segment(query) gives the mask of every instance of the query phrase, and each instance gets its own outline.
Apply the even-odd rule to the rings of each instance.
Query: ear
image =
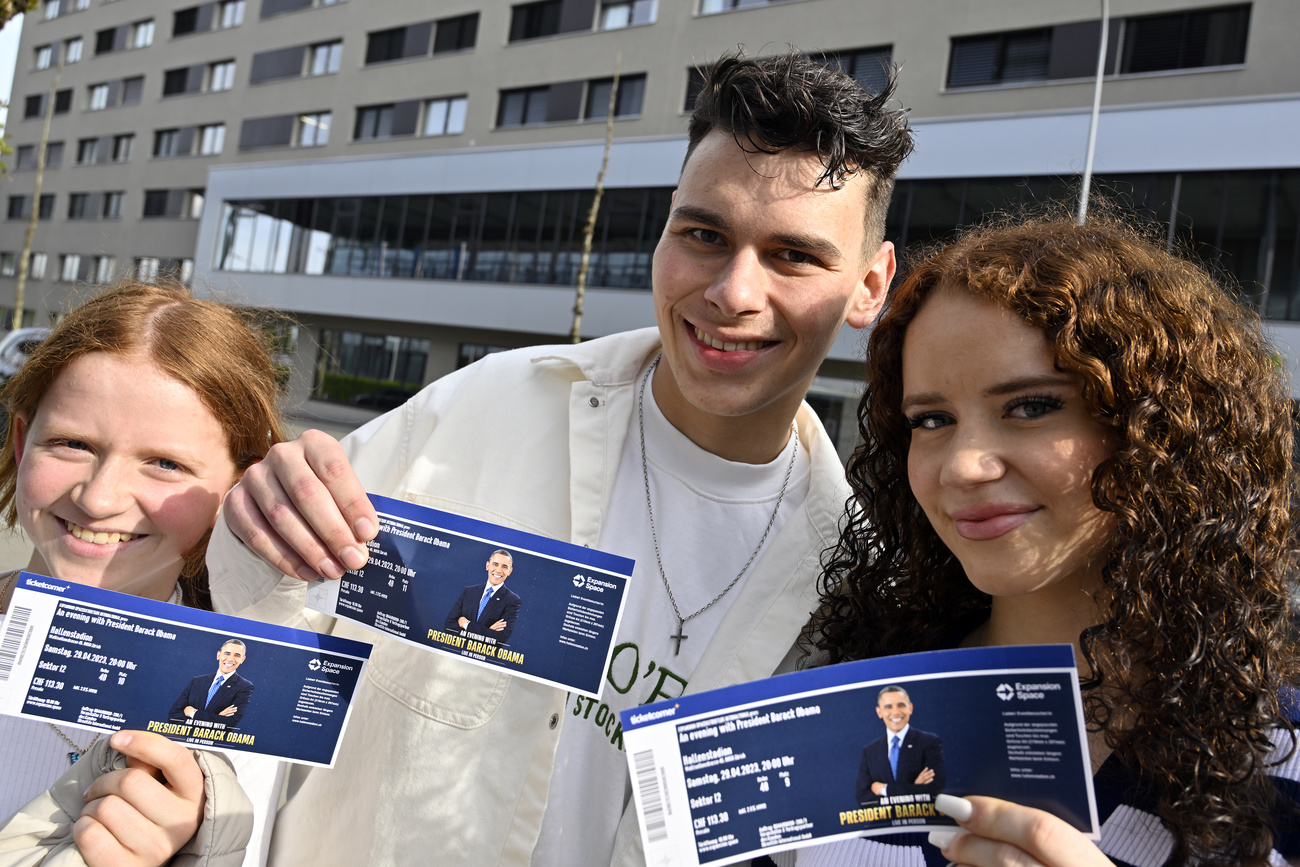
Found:
[[[25,439],[27,432],[28,418],[24,412],[14,413],[10,433],[14,440],[15,464],[20,466],[25,452]]]
[[[873,322],[883,305],[896,269],[895,251],[892,242],[884,241],[875,256],[868,265],[846,317],[847,324],[856,329],[863,329]]]

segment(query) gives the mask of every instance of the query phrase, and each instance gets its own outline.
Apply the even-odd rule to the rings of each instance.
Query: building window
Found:
[[[96,33],[95,52],[97,56],[102,54],[109,53],[115,50],[116,28],[107,28]]]
[[[1048,76],[1052,32],[1050,27],[1031,30],[952,38],[947,87],[952,88],[1047,80]]]
[[[331,42],[318,44],[311,47],[311,58],[309,70],[309,75],[315,76],[338,73],[340,66],[341,58],[342,40],[337,40]]]
[[[190,92],[197,92],[197,86],[191,90],[189,68],[178,68],[165,71],[162,95],[165,97]]]
[[[652,23],[657,19],[657,0],[608,0],[601,4],[599,29],[605,30]]]
[[[54,19],[60,14],[60,0],[45,0],[43,12],[46,20]]]
[[[201,190],[190,190],[185,193],[184,197],[183,216],[193,219],[201,219],[205,201],[205,191]]]
[[[113,136],[112,162],[125,162],[130,160],[134,138],[134,134],[127,133]]]
[[[366,65],[400,59],[404,57],[406,30],[406,26],[382,31],[375,32],[368,34],[365,61]]]
[[[27,212],[27,196],[21,195],[12,195],[8,197],[7,208],[7,219],[22,219]]]
[[[19,171],[35,169],[36,165],[36,145],[22,145],[17,148],[15,152],[15,170]]]
[[[177,272],[177,277],[180,282],[188,286],[193,279],[194,259],[184,258],[180,260]]]
[[[140,257],[135,259],[134,267],[136,279],[144,283],[155,283],[158,277],[160,265],[160,261],[158,258],[146,257]]]
[[[168,216],[167,210],[169,190],[164,189],[160,190],[145,190],[143,217],[163,217]]]
[[[323,146],[328,143],[332,112],[319,112],[299,115],[296,120],[296,129],[295,133],[296,145],[300,147],[308,147]]]
[[[700,14],[705,15],[718,13],[733,10],[764,6],[777,0],[702,0],[700,8]]]
[[[109,84],[96,84],[89,87],[89,103],[88,108],[92,111],[103,110],[108,106]]]
[[[542,0],[538,2],[519,5],[512,7],[509,41],[511,42],[553,35],[559,32],[562,5],[561,0]]]
[[[72,102],[72,88],[62,90],[55,92],[54,115],[64,114],[70,111]]]
[[[39,206],[39,212],[38,216],[40,220],[48,220],[53,217],[55,202],[55,194],[41,194]]]
[[[242,25],[244,18],[246,5],[245,0],[224,0],[219,5],[219,26],[224,29]]]
[[[81,257],[77,254],[64,254],[59,258],[61,259],[60,272],[60,280],[67,282],[74,282],[78,279]]]
[[[69,64],[79,62],[82,57],[84,42],[81,37],[76,37],[65,41],[65,64]]]
[[[480,360],[488,355],[510,350],[510,347],[479,344],[460,343],[458,352],[457,369],[463,368]]]
[[[391,136],[394,110],[394,104],[383,105],[358,108],[354,138],[358,140],[367,139],[386,138]]]
[[[433,50],[434,54],[472,49],[475,45],[479,16],[478,12],[470,14],[441,20],[436,23],[436,31]]]
[[[1124,19],[1121,41],[1120,73],[1140,73],[1205,67],[1239,65],[1244,63],[1249,26],[1250,4],[1226,7],[1130,17]]]
[[[177,156],[179,152],[180,130],[176,129],[168,129],[155,131],[155,140],[153,152],[153,157],[170,157]]]
[[[7,277],[15,276],[17,268],[17,254],[12,252],[0,253],[0,276]]]
[[[853,78],[869,93],[879,93],[887,85],[892,57],[892,50],[890,46],[878,47],[828,52],[823,56],[825,64],[840,71]]]
[[[115,260],[112,256],[100,255],[94,257],[92,261],[91,274],[92,282],[99,284],[106,284],[112,282],[115,265]]]
[[[29,276],[33,279],[44,279],[48,263],[48,254],[41,252],[33,252],[29,262]]]
[[[44,94],[28,95],[24,102],[24,119],[31,119],[39,117],[43,114]]]
[[[210,64],[208,78],[209,84],[208,91],[224,91],[233,88],[235,73],[235,61],[231,60]]]
[[[78,140],[76,163],[80,165],[90,165],[97,162],[98,142],[98,138],[87,138]]]
[[[425,113],[424,136],[434,136],[463,133],[467,109],[467,97],[455,97],[430,100],[425,103]]]
[[[549,86],[502,91],[497,122],[497,127],[512,127],[546,122],[550,90]]]
[[[620,76],[618,89],[615,98],[615,117],[639,116],[641,112],[646,78],[645,74]],[[584,119],[603,119],[608,116],[610,94],[613,83],[613,78],[588,81],[586,102]]]
[[[173,17],[173,37],[190,34],[196,32],[198,28],[199,7],[191,7],[175,11]]]
[[[102,217],[106,219],[115,219],[122,217],[124,194],[122,191],[104,192]]]
[[[208,125],[200,127],[200,147],[199,154],[204,155],[219,155],[223,150],[226,127],[224,123]]]
[[[53,47],[49,45],[40,46],[35,49],[35,69],[40,70],[49,68],[53,62]]]
[[[71,193],[69,197],[67,216],[69,220],[89,218],[95,216],[93,213],[88,212],[89,194],[85,193]]]
[[[121,83],[121,105],[129,105],[139,103],[142,95],[144,78],[141,76],[123,79]]]
[[[151,45],[153,40],[155,25],[153,19],[136,22],[130,26],[128,44],[130,48],[142,48]]]

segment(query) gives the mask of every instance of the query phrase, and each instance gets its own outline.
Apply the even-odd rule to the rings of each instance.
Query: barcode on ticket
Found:
[[[634,765],[645,824],[646,835],[650,844],[667,839],[667,830],[657,766],[654,761],[654,750],[646,750],[634,754]]]
[[[0,683],[7,682],[11,675],[13,667],[17,658],[23,636],[26,631],[32,609],[20,607],[15,607],[8,619],[8,626],[0,643]]]

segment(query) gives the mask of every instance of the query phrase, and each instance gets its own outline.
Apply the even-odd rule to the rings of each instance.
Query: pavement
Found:
[[[300,405],[282,408],[293,436],[312,428],[322,430],[338,439],[382,413],[376,411],[315,400],[310,400]],[[19,527],[11,531],[0,530],[0,571],[27,567],[33,546]]]

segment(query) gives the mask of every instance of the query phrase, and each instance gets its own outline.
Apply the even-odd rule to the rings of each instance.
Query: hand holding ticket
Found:
[[[130,729],[151,732],[191,746],[261,754],[309,764],[332,765],[350,712],[351,700],[371,650],[368,644],[206,612],[25,573],[19,579],[0,633],[0,712],[96,731]]]
[[[990,794],[1049,813],[1095,839],[1098,829],[1073,652],[1067,645],[965,649],[882,658],[810,670],[693,695],[622,712],[624,733],[648,863],[691,865],[727,864],[768,853],[827,843],[857,846],[857,838],[954,828],[955,821],[942,810],[944,795]]]

